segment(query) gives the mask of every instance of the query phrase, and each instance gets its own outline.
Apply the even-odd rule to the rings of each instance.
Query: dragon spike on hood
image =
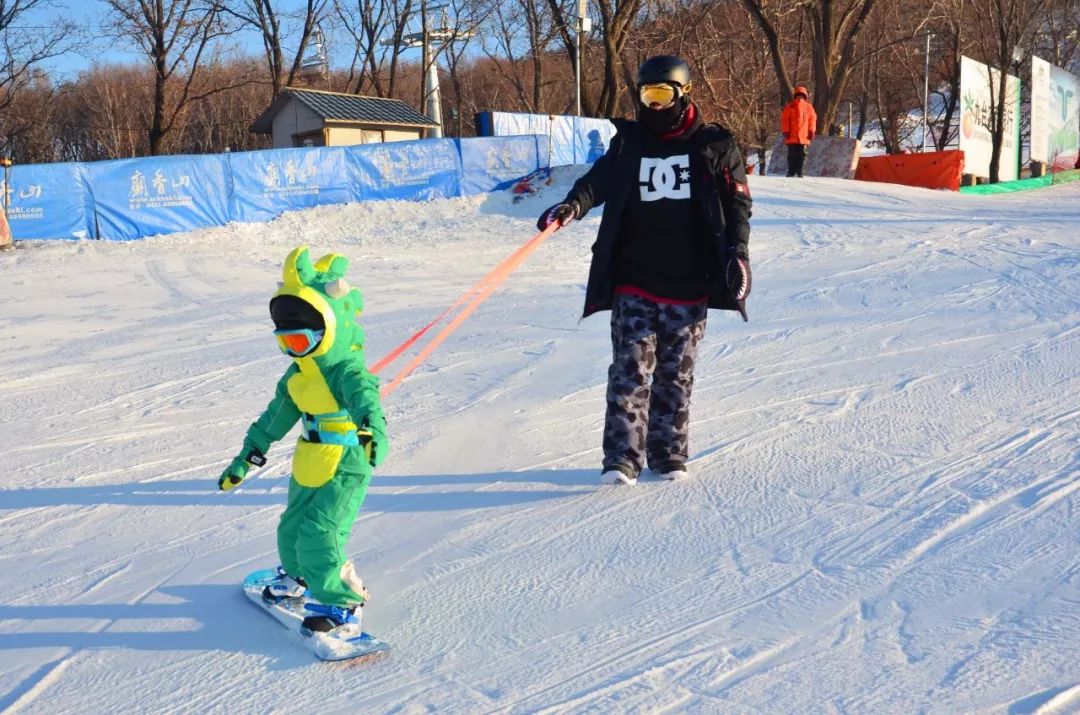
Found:
[[[318,259],[315,263],[314,267],[319,274],[320,282],[328,283],[343,278],[349,267],[349,262],[347,258],[339,254],[327,254]]]
[[[306,286],[331,283],[343,279],[349,267],[349,262],[347,258],[339,254],[326,254],[313,263],[307,246],[299,246],[290,253],[283,266],[283,288],[294,291]]]
[[[315,276],[316,270],[311,261],[308,247],[302,245],[293,250],[286,259],[283,266],[283,290],[294,292],[311,283]]]

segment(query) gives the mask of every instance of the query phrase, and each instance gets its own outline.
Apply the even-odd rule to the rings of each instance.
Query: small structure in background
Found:
[[[271,134],[273,148],[340,146],[421,139],[426,131],[438,125],[403,101],[310,89],[287,88],[283,91],[252,125],[251,131],[260,134]]]
[[[813,139],[805,160],[804,171],[805,176],[854,179],[862,149],[861,140],[835,136],[825,136],[817,135]],[[774,136],[767,174],[777,176],[790,175],[788,161],[787,143],[782,133]]]

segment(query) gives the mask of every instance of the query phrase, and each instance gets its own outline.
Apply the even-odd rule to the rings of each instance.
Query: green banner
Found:
[[[966,194],[984,195],[1016,192],[1042,188],[1053,185],[1068,183],[1072,181],[1080,180],[1080,169],[1068,171],[1058,172],[1041,177],[990,184],[983,184],[975,186],[961,186],[959,192]]]

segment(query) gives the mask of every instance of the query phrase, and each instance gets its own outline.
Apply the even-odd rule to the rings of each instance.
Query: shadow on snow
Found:
[[[596,470],[535,470],[531,471],[472,474],[374,476],[362,512],[424,512],[466,510],[525,504],[579,495],[586,486],[590,492],[599,481]],[[128,506],[285,506],[288,477],[264,477],[247,480],[237,491],[220,495],[216,489],[216,479],[164,481],[72,487],[15,489],[4,490],[0,514],[12,510],[60,506],[95,506],[104,504]],[[404,488],[433,490],[392,493]],[[558,487],[558,489],[535,488],[536,484]],[[439,487],[455,487],[446,491]],[[476,487],[472,489],[460,489],[456,487]]]

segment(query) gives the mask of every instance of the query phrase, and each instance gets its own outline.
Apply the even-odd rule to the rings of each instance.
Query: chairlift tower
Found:
[[[402,36],[401,40],[403,49],[421,48],[424,79],[421,101],[426,115],[437,125],[429,131],[429,137],[441,138],[443,134],[442,128],[441,97],[437,60],[439,51],[456,40],[470,37],[473,32],[462,32],[447,26],[445,9],[447,5],[429,6],[423,2],[420,9],[421,23],[420,32]],[[428,28],[428,13],[434,10],[442,10],[438,28]],[[383,39],[380,44],[393,45],[393,39]]]
[[[302,75],[317,76],[325,80],[329,87],[329,65],[324,33],[321,26],[317,25],[312,36],[312,46],[303,60],[300,69]]]

